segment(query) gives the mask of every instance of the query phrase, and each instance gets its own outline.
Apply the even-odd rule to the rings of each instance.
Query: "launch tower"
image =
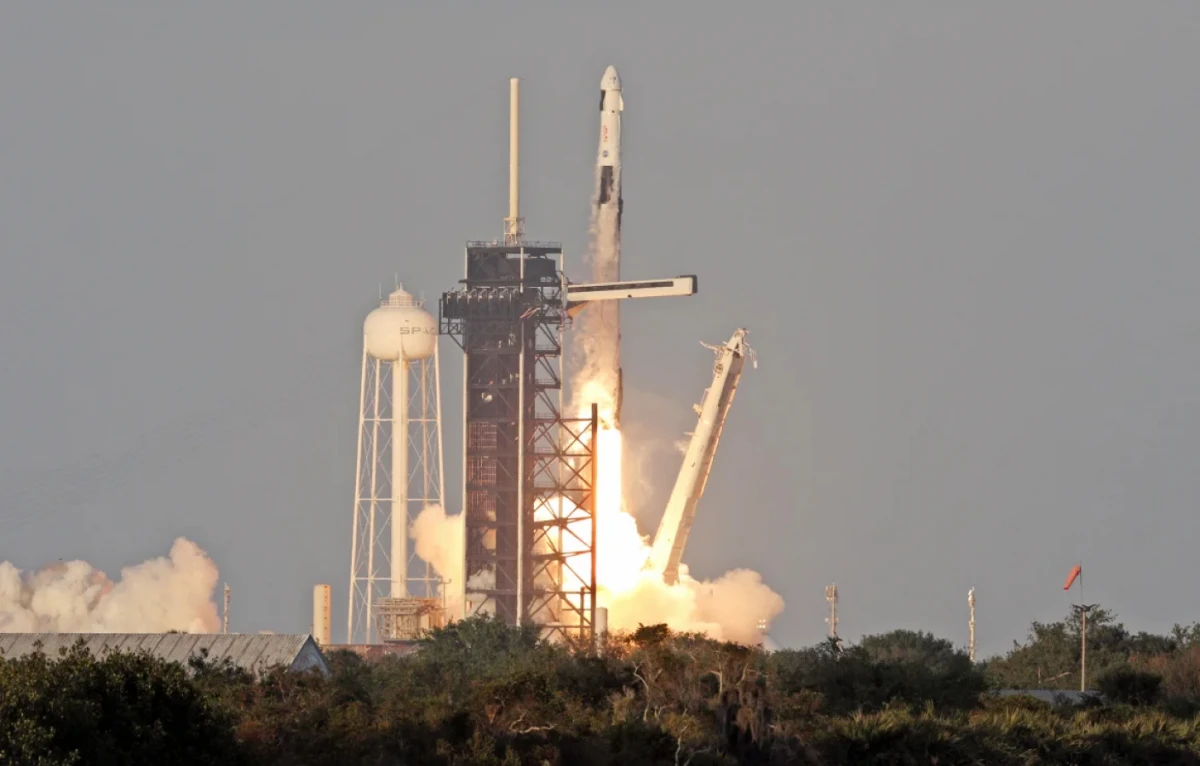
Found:
[[[593,446],[597,415],[573,419],[563,415],[563,330],[568,321],[561,246],[557,243],[524,241],[518,199],[519,80],[511,80],[510,206],[503,242],[468,242],[465,254],[465,277],[459,289],[443,294],[440,304],[440,333],[449,335],[464,349],[464,447],[465,601],[467,614],[494,614],[510,626],[530,622],[541,625],[544,635],[571,640],[592,640],[596,613],[594,484],[595,470]]]
[[[601,307],[629,299],[695,295],[695,275],[663,279],[572,284],[565,279],[561,246],[557,243],[526,241],[519,206],[519,80],[510,82],[510,203],[502,241],[467,243],[464,278],[458,289],[443,294],[440,304],[439,331],[454,338],[466,354],[464,373],[464,451],[465,601],[467,614],[494,614],[510,625],[532,622],[541,625],[546,636],[591,641],[596,631],[596,520],[595,513],[597,406],[592,403],[589,417],[566,417],[563,413],[563,337],[571,318],[592,305]],[[611,340],[619,345],[619,332]]]

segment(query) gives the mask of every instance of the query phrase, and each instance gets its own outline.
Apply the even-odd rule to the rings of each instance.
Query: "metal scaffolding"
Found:
[[[594,465],[595,417],[563,418],[563,330],[568,321],[564,299],[561,245],[543,242],[470,242],[466,249],[466,276],[460,288],[443,294],[440,304],[440,333],[453,337],[466,354],[464,369],[463,493],[465,517],[465,593],[467,614],[494,614],[508,624],[537,623],[548,636],[592,640],[595,611],[595,572]]]

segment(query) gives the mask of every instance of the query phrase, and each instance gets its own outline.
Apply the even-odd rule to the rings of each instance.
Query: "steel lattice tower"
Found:
[[[598,424],[595,406],[587,418],[563,417],[563,330],[569,321],[560,244],[547,242],[526,242],[519,203],[519,79],[510,80],[509,209],[502,242],[467,242],[464,279],[459,289],[442,294],[438,331],[453,338],[465,350],[464,377],[463,492],[465,555],[463,586],[466,615],[492,614],[510,625],[538,623],[549,638],[592,641],[596,616],[594,447]]]
[[[467,614],[494,614],[510,625],[532,622],[543,626],[545,634],[568,639],[591,639],[595,616],[594,437],[597,417],[563,418],[563,331],[566,324],[560,245],[553,243],[471,243],[466,247],[466,277],[461,288],[441,296],[440,331],[453,337],[465,351],[464,390],[464,437],[465,583]]]

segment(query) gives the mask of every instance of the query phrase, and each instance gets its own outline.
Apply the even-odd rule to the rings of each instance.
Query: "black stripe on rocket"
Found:
[[[606,165],[601,167],[601,174],[599,196],[598,204],[602,206],[607,204],[612,200],[614,188],[614,174],[612,165]],[[618,198],[617,203],[617,228],[620,229],[623,210],[623,198]]]
[[[607,204],[612,198],[614,179],[613,167],[610,165],[603,165],[601,170],[599,205]]]

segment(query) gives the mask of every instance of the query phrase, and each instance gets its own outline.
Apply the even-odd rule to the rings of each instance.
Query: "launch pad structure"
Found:
[[[491,613],[508,625],[537,624],[546,638],[591,642],[595,638],[597,622],[596,447],[600,428],[598,406],[592,403],[589,415],[569,417],[563,412],[564,336],[573,316],[590,305],[629,299],[694,295],[696,276],[640,281],[570,284],[565,277],[561,244],[526,240],[519,208],[519,79],[510,80],[510,148],[509,209],[502,241],[468,241],[465,252],[465,277],[458,288],[441,295],[437,331],[454,339],[465,352],[464,376],[463,489],[465,556],[463,583],[466,616]]]
[[[586,642],[594,638],[596,614],[595,502],[597,411],[593,406],[590,417],[572,418],[563,416],[564,330],[568,321],[561,244],[525,241],[519,206],[519,79],[510,79],[510,162],[509,207],[503,242],[467,242],[464,277],[460,289],[444,293],[439,304],[439,333],[452,337],[465,352],[464,374],[463,493],[465,564],[462,584],[466,615],[493,614],[508,625],[538,623],[546,637]]]
[[[563,289],[561,247],[553,242],[505,243],[471,242],[466,247],[466,276],[462,289],[445,293],[441,300],[440,332],[454,338],[466,353],[464,381],[464,456],[465,593],[467,614],[492,613],[507,624],[539,623],[545,635],[571,640],[590,640],[594,631],[596,603],[595,554],[595,445],[598,414],[576,419],[563,414],[563,331],[567,321]]]

